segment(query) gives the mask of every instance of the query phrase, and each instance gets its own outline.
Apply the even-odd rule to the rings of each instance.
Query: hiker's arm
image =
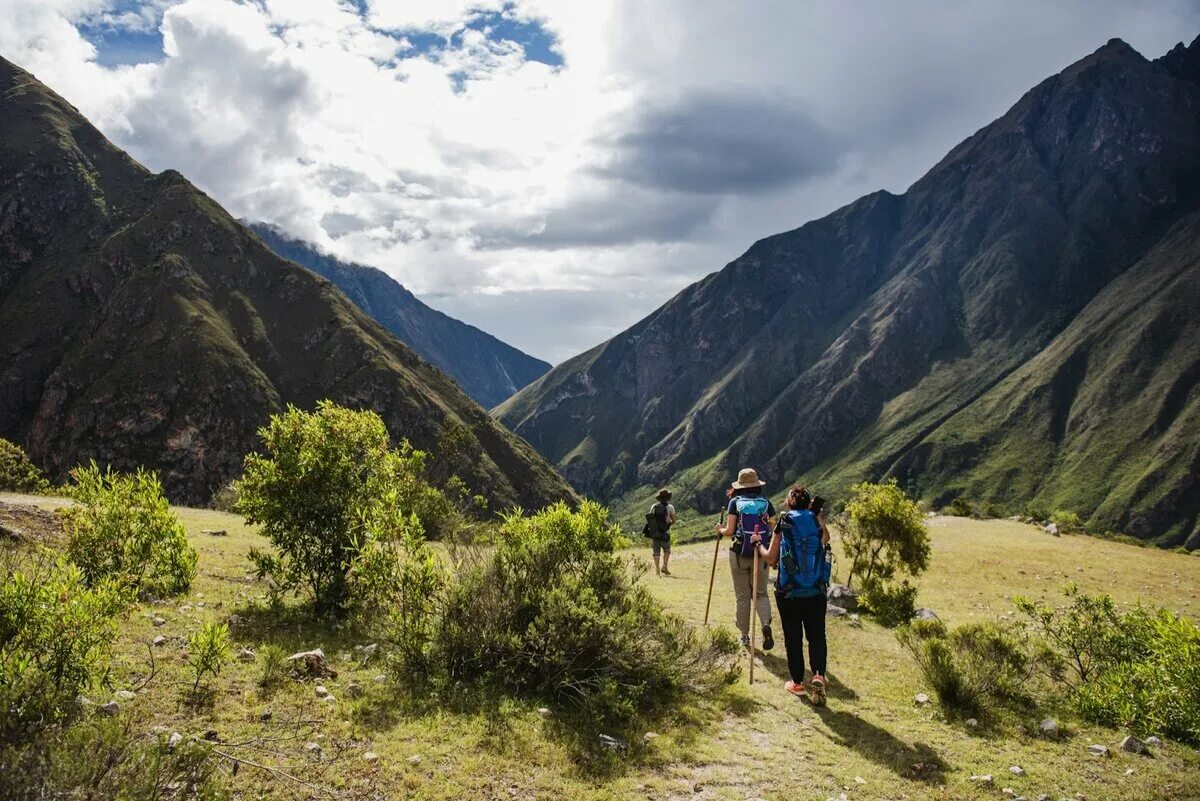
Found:
[[[677,521],[677,515],[673,507],[668,514],[668,525],[674,525]]]
[[[826,520],[824,511],[823,509],[817,517],[817,521],[821,531],[821,543],[822,547],[828,546],[830,542],[830,534],[826,524]]]
[[[726,521],[723,527],[719,524],[715,528],[722,537],[732,537],[736,530],[737,520],[737,513],[726,515]]]
[[[760,542],[758,548],[760,556],[764,559],[769,566],[774,567],[778,564],[782,537],[782,533],[776,530],[770,541],[769,547],[764,547]]]

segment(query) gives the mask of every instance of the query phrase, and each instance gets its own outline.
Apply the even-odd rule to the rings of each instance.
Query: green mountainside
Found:
[[[246,223],[277,254],[315,272],[331,281],[358,306],[374,318],[422,357],[447,373],[477,402],[487,408],[497,405],[548,371],[552,365],[522,352],[487,333],[431,308],[380,269],[344,262],[322,253],[307,243],[290,237],[274,226],[262,223]]]
[[[141,464],[158,470],[172,499],[201,503],[240,472],[243,455],[257,445],[256,430],[288,403],[310,408],[321,398],[380,412],[394,437],[406,437],[419,447],[434,446],[447,420],[467,424],[479,442],[478,455],[459,466],[464,479],[499,509],[518,504],[530,508],[575,495],[554,469],[468,398],[450,378],[422,360],[327,281],[275,255],[261,241],[175,171],[152,174],[106,140],[75,109],[20,68],[0,58],[0,435],[24,445],[33,459],[58,479],[76,463],[90,459],[125,470]]]
[[[611,340],[559,366],[495,410],[501,419],[549,457],[580,490],[612,500],[647,485],[675,482],[684,501],[714,510],[737,467],[754,464],[776,489],[802,479],[836,495],[856,480],[893,475],[924,498],[942,504],[960,495],[1017,509],[1028,503],[1077,511],[1094,526],[1121,530],[1161,544],[1200,547],[1200,62],[1199,39],[1151,62],[1117,39],[1033,89],[1000,119],[968,138],[901,196],[880,191],[793,231],[759,241],[730,265],[687,288],[650,316]]]

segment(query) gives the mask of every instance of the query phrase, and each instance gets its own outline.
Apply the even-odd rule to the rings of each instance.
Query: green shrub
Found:
[[[404,515],[416,514],[426,534],[443,534],[454,527],[455,511],[447,499],[423,479],[425,454],[404,444],[395,450],[389,448],[387,431],[381,418],[371,411],[353,411],[324,400],[312,414],[290,407],[285,414],[275,415],[260,433],[267,453],[246,456],[244,476],[236,485],[238,511],[252,523],[258,523],[275,548],[274,553],[251,552],[260,577],[271,577],[285,592],[307,587],[318,613],[342,614],[350,600],[349,576],[362,546],[368,541],[363,514],[383,503]]]
[[[268,694],[282,685],[288,676],[287,654],[282,647],[273,643],[268,643],[260,648],[258,652],[260,671],[259,686]]]
[[[188,639],[188,664],[195,678],[192,688],[193,694],[199,690],[201,682],[208,678],[216,679],[229,658],[230,652],[229,630],[227,624],[216,622],[207,622],[197,631],[191,634]]]
[[[530,517],[507,516],[495,547],[464,567],[447,589],[438,633],[436,658],[449,679],[484,680],[512,691],[575,704],[597,722],[617,725],[676,701],[685,692],[703,696],[736,676],[727,658],[737,647],[729,636],[706,637],[666,611],[647,589],[636,582],[640,574],[614,552],[624,542],[617,526],[609,524],[606,509],[586,501],[576,513],[561,503]]]
[[[141,733],[134,721],[96,716],[67,727],[52,727],[16,747],[0,748],[0,791],[5,799],[117,799],[125,801],[221,801],[230,797],[223,787],[217,760],[210,743],[187,738],[170,748],[167,734],[156,736]]]
[[[962,497],[957,497],[943,509],[943,513],[950,515],[962,517],[974,517],[976,514],[975,510],[971,503]]]
[[[88,691],[104,672],[112,643],[117,633],[117,619],[131,601],[127,590],[111,579],[101,581],[88,588],[78,567],[44,553],[33,555],[10,555],[5,559],[0,582],[0,742],[9,742],[67,718],[75,707],[77,694]]]
[[[171,510],[156,476],[141,469],[132,475],[102,472],[93,461],[89,466],[77,468],[71,473],[75,481],[73,496],[79,504],[62,511],[68,539],[67,554],[80,568],[90,586],[112,578],[124,583],[141,596],[168,596],[183,593],[189,588],[196,569],[197,553],[187,541],[183,527]]]
[[[977,514],[980,519],[998,519],[1005,516],[1005,512],[1000,506],[993,502],[986,502],[977,508]]]
[[[1087,596],[1070,584],[1064,591],[1069,603],[1055,608],[1017,598],[1017,606],[1030,617],[1037,632],[1068,669],[1066,685],[1070,702],[1085,719],[1107,725],[1128,727],[1140,732],[1164,734],[1194,745],[1200,745],[1200,630],[1193,621],[1164,609],[1151,610],[1140,606],[1122,614],[1108,595]]]
[[[1050,521],[1056,525],[1060,533],[1065,534],[1079,534],[1086,533],[1083,522],[1078,514],[1071,511],[1061,510],[1057,510],[1050,515]]]
[[[1019,699],[1025,695],[1024,686],[1032,675],[1035,662],[1029,655],[1029,648],[1019,631],[994,623],[969,623],[949,630],[940,620],[918,620],[897,630],[898,641],[913,655],[925,680],[933,690],[942,708],[948,713],[965,717],[982,715],[996,705]]]
[[[24,450],[14,443],[6,439],[0,438],[0,491],[6,491],[26,493],[42,493],[50,491],[50,485],[40,470],[30,462]]]
[[[910,622],[915,614],[915,603],[917,588],[906,580],[900,583],[886,582],[874,578],[865,582],[859,595],[859,603],[861,610],[870,615],[881,625],[891,628]]]
[[[1043,506],[1031,503],[1024,506],[1024,515],[1034,521],[1040,523],[1048,520],[1050,516],[1048,511]]]
[[[236,482],[230,482],[217,491],[212,498],[212,507],[218,510],[229,513],[236,513],[237,499]]]
[[[902,571],[915,577],[927,568],[930,554],[929,536],[919,507],[903,493],[893,478],[881,484],[861,483],[852,487],[852,496],[845,508],[842,544],[844,552],[851,563],[847,584],[851,584],[856,575],[866,582],[873,580],[889,581]]]

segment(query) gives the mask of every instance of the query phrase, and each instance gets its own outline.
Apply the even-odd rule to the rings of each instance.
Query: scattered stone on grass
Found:
[[[1151,736],[1146,739],[1146,744],[1151,746],[1158,747],[1162,747],[1163,741],[1159,737],[1155,736]]]
[[[347,695],[351,698],[360,698],[363,694],[363,686],[355,682],[352,682],[347,685],[346,690]]]
[[[365,665],[371,661],[377,653],[379,646],[375,643],[363,645],[358,645],[353,648],[358,656],[361,664]]]
[[[922,692],[918,693],[914,696],[914,702],[919,706],[924,706],[930,703],[930,698],[928,694]]]
[[[368,751],[363,754],[363,760],[369,763],[374,763],[378,762],[379,758],[378,754],[372,751]]]
[[[1059,737],[1061,732],[1058,722],[1052,718],[1045,718],[1039,724],[1039,731],[1043,737],[1055,738]]]
[[[252,649],[243,646],[237,653],[237,659],[242,662],[253,662],[256,657],[256,652]]]
[[[138,696],[134,692],[127,690],[119,690],[114,693],[115,699],[119,701],[129,701],[133,700]]]
[[[155,627],[161,627],[166,624],[167,621],[161,617],[154,617],[152,620],[152,625]]]
[[[1088,746],[1088,752],[1095,756],[1106,757],[1110,756],[1110,752],[1107,746],[1100,744],[1093,744]]]
[[[162,647],[166,643],[167,639],[164,635],[158,635],[153,638],[152,645],[155,647]]]
[[[176,747],[183,739],[182,735],[178,732],[172,732],[169,736],[166,744],[168,751],[173,751]]]
[[[992,785],[994,780],[992,774],[983,774],[981,775],[974,775],[970,777],[970,781],[980,783],[988,786]]]
[[[848,614],[847,610],[839,606],[828,604],[826,612],[827,616],[839,617],[843,617]]]
[[[858,628],[862,627],[860,616],[856,613],[851,613],[848,617],[848,622],[851,627]]]
[[[969,718],[965,720],[965,725],[969,728],[975,729],[979,726],[979,721],[974,718]]]
[[[309,742],[304,746],[304,750],[311,756],[319,756],[322,750],[321,746],[315,742]]]
[[[1017,765],[1014,765],[1009,768],[1010,773],[1015,776],[1022,776],[1026,773],[1023,768]]]
[[[623,750],[627,747],[625,743],[617,739],[605,734],[600,734],[599,737],[600,746],[606,750]]]
[[[415,754],[407,758],[407,764],[415,766],[421,764],[423,758],[420,754]]]
[[[914,619],[925,620],[940,620],[939,616],[931,609],[922,607],[915,610]]]
[[[373,680],[377,683],[386,683],[388,679],[387,674],[377,674]]]
[[[261,712],[259,716],[260,721],[265,722],[270,721],[273,716],[273,712],[269,709]]]
[[[298,677],[319,678],[330,677],[337,678],[337,671],[330,668],[326,661],[323,650],[319,648],[298,652],[288,657],[287,661],[292,664],[292,673]]]
[[[1120,745],[1121,749],[1127,752],[1139,755],[1149,755],[1149,750],[1144,742],[1129,734],[1121,741]]]
[[[118,702],[114,701],[111,701],[98,707],[97,708],[97,712],[106,716],[116,716],[120,710],[120,706]]]
[[[227,531],[222,529],[203,529],[200,533],[211,536],[227,536]]]
[[[315,695],[319,698],[326,698],[330,694],[328,689],[322,685],[317,685],[314,689]]]
[[[1053,523],[1048,523],[1044,529],[1045,533],[1050,534],[1057,537],[1060,533],[1057,525]]]
[[[857,612],[858,602],[857,592],[843,584],[834,584],[829,587],[827,594],[828,604],[844,609],[847,612]]]
[[[1124,771],[1124,775],[1129,776],[1134,774],[1135,773],[1135,769],[1131,767],[1129,768],[1128,768]]]
[[[646,732],[643,736],[643,742],[649,742],[658,738],[660,735],[654,732]]]
[[[552,717],[553,713],[551,709],[545,707],[537,708],[538,715],[544,719]]]

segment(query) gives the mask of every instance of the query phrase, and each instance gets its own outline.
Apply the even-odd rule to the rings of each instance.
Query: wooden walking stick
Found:
[[[707,627],[715,578],[715,573],[721,545],[722,534],[718,532],[715,545],[714,554],[710,576],[710,581],[704,617],[704,626]],[[720,523],[723,527],[724,521],[724,513],[722,513]]]
[[[757,593],[759,577],[759,561],[758,544],[754,543],[753,550],[752,589],[750,617],[749,684],[753,685],[754,679],[755,656],[756,646],[756,619]],[[760,527],[756,524],[754,534],[759,535]]]

